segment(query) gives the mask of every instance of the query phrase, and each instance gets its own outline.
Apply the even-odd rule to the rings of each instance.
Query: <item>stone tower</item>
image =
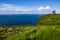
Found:
[[[56,11],[54,10],[53,9],[52,14],[56,14]]]

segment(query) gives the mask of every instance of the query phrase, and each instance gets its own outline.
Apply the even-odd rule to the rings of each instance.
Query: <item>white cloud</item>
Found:
[[[46,7],[39,7],[38,10],[39,13],[51,13],[52,9],[48,6],[44,6]]]
[[[1,4],[0,6],[0,10],[3,11],[26,11],[28,10],[23,7],[18,6],[10,4]]]
[[[51,8],[49,6],[43,7],[39,7],[37,11],[37,9],[34,10],[33,8],[30,8],[18,6],[12,4],[8,4],[2,3],[4,4],[0,4],[0,14],[6,14],[4,13],[10,14],[14,13],[14,14],[18,13],[23,14],[23,13],[28,14],[40,13],[49,12],[51,11]],[[31,9],[32,9],[32,10],[31,11]]]
[[[52,9],[48,6],[46,6],[45,9]]]
[[[37,9],[41,11],[44,10],[50,10],[52,9],[48,6],[44,7],[40,7]]]
[[[43,7],[39,7],[38,10],[43,10],[45,8]]]

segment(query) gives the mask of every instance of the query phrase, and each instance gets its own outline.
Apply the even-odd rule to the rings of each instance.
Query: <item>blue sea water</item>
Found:
[[[0,25],[35,25],[40,17],[41,17],[41,15],[35,14],[19,14],[15,15],[0,15]]]

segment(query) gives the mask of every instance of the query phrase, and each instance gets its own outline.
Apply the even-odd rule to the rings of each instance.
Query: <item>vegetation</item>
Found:
[[[40,18],[37,24],[39,25],[25,25],[11,26],[1,26],[0,29],[0,40],[60,40],[60,24],[59,26],[60,22],[60,15],[56,14],[53,15],[49,14],[50,15],[45,15],[41,17],[41,20]],[[42,26],[42,24],[43,24],[43,25]]]
[[[37,26],[17,26],[5,27],[0,27],[0,40],[60,40],[60,25],[39,25]]]
[[[50,25],[60,25],[60,14],[50,14],[46,15],[43,15],[39,20],[37,24],[38,24],[41,25],[39,24],[47,25],[45,24]]]

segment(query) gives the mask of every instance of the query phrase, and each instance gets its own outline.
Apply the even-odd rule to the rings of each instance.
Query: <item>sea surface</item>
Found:
[[[14,14],[16,15],[13,14],[11,15],[0,15],[0,26],[3,25],[35,25],[36,24],[38,20],[42,15],[34,14]]]

